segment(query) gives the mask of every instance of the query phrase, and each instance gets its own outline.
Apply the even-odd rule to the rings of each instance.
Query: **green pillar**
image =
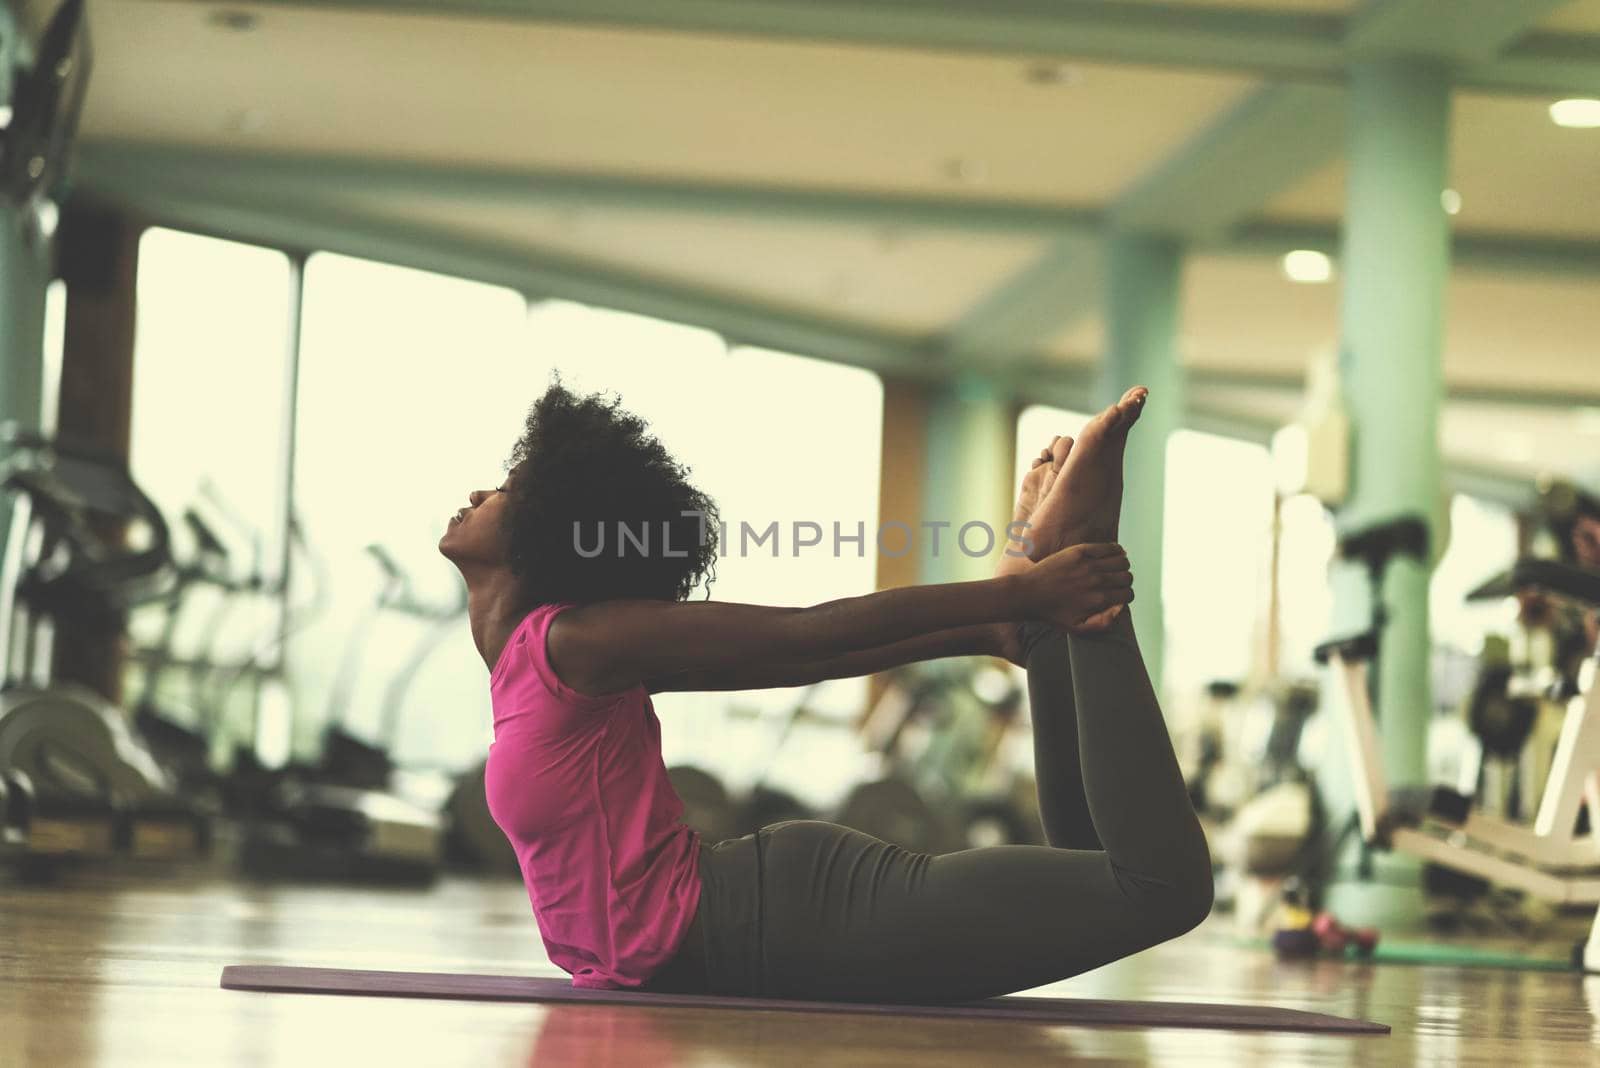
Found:
[[[926,423],[926,457],[920,528],[915,532],[920,583],[967,581],[991,576],[1004,546],[1005,532],[1014,499],[1015,410],[1011,403],[982,378],[964,376],[933,388],[928,399]],[[983,528],[967,524],[981,524],[994,534],[992,543]],[[937,555],[932,551],[935,534],[938,540]]]
[[[40,426],[42,398],[43,346],[46,294],[51,274],[49,243],[39,234],[32,210],[0,202],[0,422],[13,420],[26,427],[36,429]],[[0,497],[0,547],[9,529],[10,498]]]
[[[1437,428],[1442,391],[1442,317],[1449,262],[1449,232],[1440,194],[1447,184],[1450,85],[1444,71],[1414,59],[1387,58],[1355,64],[1350,70],[1347,202],[1342,246],[1341,375],[1354,430],[1351,496],[1339,513],[1340,528],[1349,530],[1408,513],[1426,517],[1437,540],[1442,502],[1441,467]],[[1383,596],[1391,615],[1382,638],[1377,693],[1384,764],[1391,783],[1417,783],[1425,780],[1427,726],[1431,713],[1428,601],[1431,564],[1402,559],[1389,567]]]
[[[1135,577],[1134,623],[1146,664],[1159,689],[1163,678],[1164,618],[1162,593],[1166,447],[1170,435],[1180,427],[1185,403],[1183,374],[1177,356],[1177,330],[1181,284],[1182,251],[1178,244],[1166,238],[1121,232],[1109,238],[1106,261],[1107,343],[1098,403],[1111,404],[1133,385],[1147,385],[1151,395],[1140,422],[1130,436],[1125,461],[1125,485],[1120,530],[1121,541],[1128,552]]]
[[[0,359],[4,366],[3,389],[0,393],[0,420],[14,419],[31,427],[38,427],[42,393],[43,338],[46,294],[51,275],[48,243],[37,232],[30,210],[0,203],[0,285]]]

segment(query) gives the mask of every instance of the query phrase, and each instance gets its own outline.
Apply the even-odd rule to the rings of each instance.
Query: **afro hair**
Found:
[[[529,411],[524,430],[511,455],[502,533],[510,568],[520,581],[522,595],[529,605],[560,602],[585,603],[617,599],[683,600],[703,580],[708,588],[713,578],[720,518],[714,502],[689,482],[689,470],[672,458],[641,418],[621,408],[621,397],[572,393],[556,377]]]

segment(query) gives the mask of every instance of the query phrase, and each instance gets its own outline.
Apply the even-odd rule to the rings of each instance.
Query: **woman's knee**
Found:
[[[1202,851],[1155,877],[1119,870],[1118,879],[1126,895],[1137,899],[1139,906],[1148,919],[1153,944],[1177,937],[1195,928],[1209,916],[1214,904],[1214,878],[1209,856]]]
[[[1187,874],[1177,888],[1170,911],[1170,917],[1174,929],[1171,937],[1176,937],[1198,927],[1210,914],[1214,905],[1214,880],[1213,871],[1209,862],[1202,868],[1196,867],[1194,871]]]

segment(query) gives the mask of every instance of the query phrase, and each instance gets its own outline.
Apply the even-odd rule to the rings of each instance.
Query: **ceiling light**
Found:
[[[1455,216],[1461,211],[1462,203],[1462,198],[1459,192],[1454,189],[1447,188],[1441,192],[1441,203],[1444,210],[1448,215]]]
[[[895,251],[903,244],[907,233],[900,227],[892,224],[880,227],[877,231],[877,243],[880,252],[886,253]]]
[[[1028,65],[1025,74],[1026,78],[1030,83],[1041,85],[1075,86],[1084,79],[1080,69],[1067,63],[1052,61],[1041,61]]]
[[[234,32],[249,32],[256,28],[259,23],[259,17],[255,12],[233,9],[224,9],[212,12],[209,16],[210,23],[217,28]]]
[[[981,182],[987,177],[987,166],[983,161],[962,157],[954,157],[947,161],[945,167],[946,174],[954,180],[968,184],[976,184]]]
[[[1572,98],[1558,101],[1550,105],[1549,112],[1551,119],[1559,126],[1570,128],[1600,128],[1600,99],[1586,98]]]
[[[266,113],[262,109],[253,107],[246,107],[230,112],[224,119],[224,128],[233,133],[246,134],[253,133],[263,128],[266,123]]]
[[[1327,255],[1319,251],[1302,249],[1289,252],[1283,257],[1282,266],[1286,276],[1293,282],[1312,284],[1329,282],[1333,273],[1333,262]]]
[[[58,228],[60,215],[58,206],[52,200],[42,199],[36,202],[35,213],[35,220],[38,234],[47,241],[55,234]]]

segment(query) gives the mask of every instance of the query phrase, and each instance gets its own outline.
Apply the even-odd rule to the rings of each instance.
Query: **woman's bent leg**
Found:
[[[958,1001],[1012,992],[1079,974],[1181,934],[1205,918],[1211,903],[1211,862],[1126,614],[1111,630],[1101,635],[1040,642],[1028,659],[1036,725],[1061,709],[1062,685],[1074,693],[1083,801],[1103,849],[1008,846],[930,857],[834,825],[814,822],[780,824],[762,831],[762,993],[778,996],[867,1000]],[[1085,834],[1072,777],[1055,764],[1071,732],[1048,727],[1039,746],[1041,803],[1052,840]]]
[[[1081,768],[1076,705],[1067,636],[1047,623],[1027,623],[1021,630],[1027,674],[1035,760],[1035,780],[1042,824],[1048,844],[1058,848],[1096,850],[1102,849],[1088,806]]]

